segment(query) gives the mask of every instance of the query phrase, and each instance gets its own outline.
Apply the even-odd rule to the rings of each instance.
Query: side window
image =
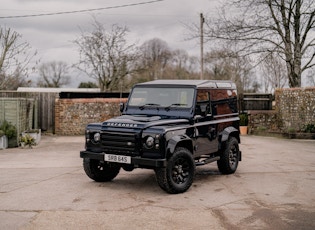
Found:
[[[204,90],[198,90],[197,95],[195,113],[195,115],[200,115],[205,117],[206,116],[209,114],[211,114],[210,95],[209,92],[208,92]]]

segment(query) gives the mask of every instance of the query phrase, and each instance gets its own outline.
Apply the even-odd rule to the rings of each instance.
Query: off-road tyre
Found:
[[[105,162],[97,160],[87,158],[83,158],[83,167],[85,172],[88,177],[95,181],[100,182],[105,182],[110,181],[115,178],[118,174],[120,170],[120,166],[118,164]]]
[[[157,182],[160,187],[165,191],[171,194],[175,194],[182,193],[188,190],[190,187],[192,185],[195,173],[195,163],[192,154],[189,150],[185,148],[180,147],[175,150],[174,154],[168,159],[166,168],[161,168],[155,169],[155,173]]]
[[[239,147],[237,139],[234,137],[229,137],[229,138],[226,143],[225,143],[220,156],[220,160],[217,161],[218,168],[221,173],[224,174],[233,174],[236,170],[237,169],[240,155],[239,151]]]

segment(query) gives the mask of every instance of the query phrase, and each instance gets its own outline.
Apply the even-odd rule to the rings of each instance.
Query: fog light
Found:
[[[99,142],[100,140],[100,133],[95,133],[94,136],[94,140],[95,142]]]

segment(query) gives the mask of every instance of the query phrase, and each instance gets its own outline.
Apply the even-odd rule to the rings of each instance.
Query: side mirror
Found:
[[[123,112],[125,108],[125,104],[122,102],[119,104],[120,108],[120,112],[122,113]]]

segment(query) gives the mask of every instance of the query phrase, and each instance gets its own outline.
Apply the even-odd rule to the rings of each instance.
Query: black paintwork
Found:
[[[156,81],[143,83],[135,85],[134,88],[138,87],[185,88],[194,88],[193,103],[191,107],[169,106],[161,106],[152,104],[145,106],[129,106],[129,102],[133,92],[130,93],[128,101],[123,110],[121,116],[107,120],[102,123],[95,123],[87,125],[86,132],[86,150],[79,153],[82,158],[89,158],[93,159],[104,160],[104,153],[131,156],[132,158],[131,164],[135,167],[150,168],[165,167],[167,160],[174,152],[177,147],[185,147],[192,153],[196,162],[206,158],[208,162],[219,159],[221,148],[230,135],[235,136],[240,143],[239,132],[239,121],[237,107],[236,87],[234,83],[227,81],[187,80],[158,80]],[[207,101],[201,101],[206,104],[201,111],[197,111],[197,93],[203,91],[211,98]],[[148,137],[154,137],[154,147],[148,148],[145,144]],[[99,132],[102,139],[98,142],[93,141],[94,134]]]

